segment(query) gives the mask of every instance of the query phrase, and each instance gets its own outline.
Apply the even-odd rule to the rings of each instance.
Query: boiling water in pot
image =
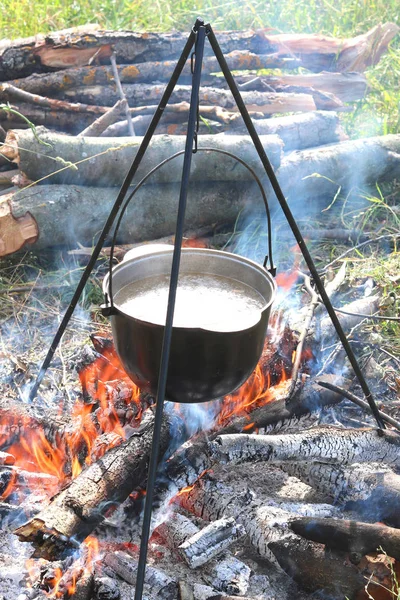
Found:
[[[266,300],[262,295],[251,287],[241,282],[222,276],[202,274],[181,274],[179,278],[173,323],[175,327],[190,328],[200,328],[223,332],[247,329],[258,323],[262,311],[266,305]],[[133,282],[120,289],[115,296],[115,303],[121,311],[128,315],[147,322],[161,325],[165,324],[170,279],[169,275],[159,275]]]

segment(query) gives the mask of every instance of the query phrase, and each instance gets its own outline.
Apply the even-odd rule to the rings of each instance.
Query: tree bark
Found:
[[[6,145],[2,151],[5,156],[17,164],[24,175],[33,181],[47,177],[46,183],[56,184],[63,183],[110,187],[114,185],[120,185],[125,177],[141,143],[143,138],[95,138],[73,137],[51,133],[41,129],[37,130],[40,142],[30,129],[10,131],[7,136]],[[191,175],[191,181],[235,181],[252,180],[252,175],[238,163],[225,155],[210,152],[199,152],[193,160]],[[235,153],[260,175],[263,171],[258,155],[249,136],[238,136],[234,137],[203,135],[199,147],[210,147]],[[178,136],[163,136],[155,135],[152,140],[135,177],[136,183],[155,166],[176,152],[184,150],[185,139]],[[180,182],[182,173],[183,154],[155,173],[149,183],[163,183]],[[274,167],[279,167],[283,143],[276,135],[261,137],[264,147]],[[77,168],[65,168],[59,172],[63,167],[72,163],[78,163]]]
[[[95,25],[87,25],[82,27],[13,41],[4,40],[0,46],[0,80],[4,81],[32,73],[89,64],[92,59],[107,60],[114,48],[118,62],[137,63],[174,59],[180,55],[189,33],[156,34],[152,33],[141,34],[128,31],[114,32],[102,31]],[[377,63],[398,31],[397,25],[389,23],[375,27],[368,32],[352,39],[337,39],[319,35],[297,34],[268,35],[265,30],[234,32],[218,32],[217,38],[225,55],[238,48],[259,54],[276,54],[280,56],[296,57],[301,59],[301,65],[314,71],[319,71],[323,69],[337,71],[363,71],[367,66]],[[211,48],[206,46],[206,56],[211,54]]]
[[[325,545],[325,547],[334,550],[353,554],[353,561],[358,562],[362,556],[379,551],[380,548],[391,557],[400,560],[400,533],[398,529],[378,524],[373,524],[354,521],[325,518],[301,517],[290,522],[289,527],[295,533],[305,538]]]
[[[27,240],[38,239],[30,249],[39,250],[46,247],[65,245],[74,247],[78,244],[90,245],[102,229],[118,193],[118,188],[100,188],[70,185],[52,185],[31,187],[2,197],[0,207],[4,207],[3,216],[0,211],[0,256],[10,254],[20,249]],[[122,221],[117,243],[146,241],[173,234],[176,226],[176,218],[180,185],[176,184],[146,185],[136,195]],[[243,206],[248,200],[248,183],[211,182],[190,186],[185,223],[188,230],[220,222],[226,224],[233,223]]]
[[[252,91],[253,92],[242,92],[242,98],[248,110],[257,110],[267,114],[302,111],[304,112],[316,110],[316,105],[312,95],[303,93],[276,93]],[[65,93],[65,98],[72,102],[78,102],[97,105],[101,103],[106,106],[113,106],[119,97],[113,87],[94,86],[78,87],[69,89]],[[138,106],[156,103],[160,100],[166,85],[144,84],[122,84],[127,99],[131,105]],[[213,104],[229,109],[236,107],[235,101],[229,90],[201,86],[199,94],[200,103],[207,104]],[[177,84],[171,95],[170,102],[175,103],[184,101],[189,103],[191,94],[191,86]],[[338,104],[334,104],[331,108],[335,109]]]
[[[50,559],[67,546],[81,541],[90,534],[103,519],[107,511],[123,502],[135,486],[140,484],[146,476],[152,440],[154,417],[149,409],[138,431],[130,438],[119,446],[110,450],[99,460],[85,469],[71,484],[60,492],[52,499],[51,503],[32,519],[20,527],[15,532],[21,541],[32,541],[36,547],[35,555]],[[170,426],[178,427],[178,432],[182,427],[177,418],[174,424],[164,415],[159,452],[162,457],[170,446]]]

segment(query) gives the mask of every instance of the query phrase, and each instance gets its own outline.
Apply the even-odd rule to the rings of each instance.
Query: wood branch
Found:
[[[348,139],[340,124],[338,115],[332,112],[315,111],[315,112],[299,114],[288,116],[265,119],[255,119],[253,122],[256,130],[259,135],[267,135],[276,134],[284,141],[284,151],[296,150],[339,142]],[[227,133],[245,133],[246,130],[242,121],[238,119],[232,123],[232,128],[227,130]]]
[[[72,137],[48,132],[42,128],[37,129],[40,143],[30,130],[9,131],[2,153],[18,165],[24,175],[34,181],[51,175],[47,183],[61,183],[105,186],[120,185],[123,180],[142,141],[142,138],[90,138]],[[194,160],[191,175],[191,181],[204,181],[206,173],[211,181],[239,181],[252,179],[251,174],[234,160],[226,156],[210,152],[199,152]],[[236,154],[261,174],[262,170],[257,152],[248,136],[237,136],[233,137],[204,135],[201,139],[201,146],[236,152]],[[154,136],[137,172],[134,180],[138,181],[160,162],[175,153],[184,150],[185,138],[170,136]],[[166,168],[159,170],[150,183],[180,182],[183,162],[183,155],[173,161]],[[276,136],[262,136],[261,141],[275,168],[279,166],[283,142]],[[68,165],[78,163],[77,168],[68,168]],[[41,157],[39,162],[35,156],[38,152]],[[67,167],[59,173],[61,167]]]
[[[0,256],[4,256],[20,249],[27,240],[31,242],[37,239],[33,247],[36,251],[42,248],[63,245],[88,245],[103,227],[117,195],[119,188],[100,188],[70,185],[51,185],[31,187],[3,197],[1,206],[6,208],[0,216]],[[179,196],[179,183],[174,184],[146,185],[136,195],[135,200],[128,211],[127,218],[122,221],[117,243],[144,241],[170,235],[175,231],[177,204]],[[185,221],[187,228],[193,229],[218,223],[230,224],[235,222],[238,214],[248,199],[248,184],[244,183],[211,182],[192,186],[189,190],[188,203]],[[15,229],[11,237],[10,223]],[[21,222],[17,219],[26,215]],[[21,223],[21,231],[17,230]]]
[[[67,102],[60,100],[45,97],[41,95],[33,94],[20,89],[8,83],[4,83],[0,85],[0,92],[4,98],[11,101],[15,100],[19,100],[22,102],[35,105],[52,110],[59,110],[70,111],[74,113],[104,114],[104,108],[85,104],[73,103]]]
[[[110,54],[112,46],[116,53],[118,62],[140,62],[157,61],[176,58],[180,55],[187,37],[185,33],[158,34],[150,33],[142,34],[126,31],[115,32],[103,31],[94,25],[88,25],[78,28],[14,41],[4,40],[0,47],[0,59],[1,63],[0,80],[8,80],[35,72],[85,65],[95,58],[99,60],[106,59]],[[398,31],[397,25],[390,23],[377,26],[365,34],[352,39],[342,40],[316,35],[298,34],[292,35],[288,34],[268,35],[265,30],[237,32],[217,32],[217,38],[225,55],[238,48],[259,54],[278,54],[279,59],[284,56],[301,58],[301,66],[317,71],[323,69],[341,71],[363,71],[367,66],[377,63]],[[210,54],[212,50],[206,46],[206,54]]]
[[[353,554],[353,562],[358,562],[362,556],[379,551],[380,548],[391,557],[400,560],[400,530],[379,524],[373,524],[354,521],[325,518],[301,517],[290,522],[289,527],[295,533],[307,539],[323,544],[329,549]]]
[[[269,461],[273,462],[294,461],[313,461],[328,462],[348,465],[357,462],[363,462],[380,461],[387,465],[395,466],[400,464],[400,438],[395,432],[370,429],[344,429],[332,426],[324,426],[301,433],[288,435],[277,435],[271,436],[240,434],[218,436],[211,444],[211,451],[216,461],[235,463],[240,463],[250,461]]]
[[[241,93],[244,102],[249,110],[261,111],[265,114],[269,114],[300,111],[306,112],[317,109],[312,95],[301,93],[271,93],[254,91]],[[118,95],[112,87],[92,86],[86,86],[81,88],[68,89],[65,93],[65,97],[71,101],[98,105],[101,100],[102,105],[111,106],[117,101]],[[136,106],[159,102],[165,86],[153,84],[123,84],[123,89],[128,101]],[[201,87],[199,93],[200,102],[204,104],[214,104],[227,109],[234,109],[236,105],[232,95],[229,91],[210,87]],[[170,101],[173,103],[185,101],[190,102],[191,85],[175,85]]]
[[[384,136],[345,141],[337,144],[295,152],[283,159],[281,165],[276,174],[285,194],[296,214],[296,201],[301,207],[304,200],[315,198],[333,198],[338,191],[345,192],[355,188],[362,188],[380,181],[389,181],[398,177],[400,172],[400,135],[388,135]]]
[[[199,532],[199,528],[187,517],[177,512],[174,512],[154,530],[152,538],[159,537],[166,546],[172,550],[175,550],[188,539]]]
[[[32,519],[20,527],[15,532],[21,541],[30,541],[36,546],[35,555],[46,558],[53,557],[67,547],[81,541],[90,534],[103,519],[105,513],[125,500],[134,487],[144,480],[148,464],[151,446],[154,417],[150,408],[142,420],[141,427],[125,442],[119,446],[110,450],[99,460],[88,467],[62,491],[52,499],[51,503]],[[160,447],[160,455],[164,454],[169,446],[171,422],[164,416],[162,427]],[[180,428],[179,422],[175,422],[174,426]]]
[[[165,133],[169,135],[187,135],[187,121],[185,121],[186,115],[177,113],[175,116],[171,113],[163,118],[163,122],[157,127],[157,133]],[[200,119],[198,135],[206,135],[220,133],[226,130],[227,127],[218,122],[207,119],[206,123]],[[101,137],[123,137],[128,135],[128,124],[126,120],[124,121],[119,121],[108,127],[106,131],[105,130]],[[144,135],[152,119],[151,115],[138,115],[132,119],[137,135]]]
[[[80,132],[85,127],[89,126],[93,120],[93,114],[89,113],[71,113],[70,111],[52,110],[30,104],[18,103],[18,105],[10,105],[30,121],[36,126],[40,125],[60,131],[67,131],[71,134]],[[8,131],[11,129],[23,130],[29,128],[23,118],[5,111],[0,111],[0,121],[3,127]],[[94,107],[101,109],[98,114],[104,114],[110,108],[106,107]],[[3,157],[0,154],[0,165]]]
[[[93,137],[100,136],[108,127],[114,123],[120,118],[121,112],[125,109],[127,105],[126,100],[118,100],[113,107],[112,107],[106,112],[98,118],[86,128],[80,132],[79,136],[88,137]]]
[[[199,244],[199,247],[211,247],[206,238],[207,238],[213,234],[213,226],[209,226],[193,230],[184,230],[182,246],[185,247],[191,247],[194,241]],[[126,253],[130,250],[142,246],[146,243],[155,244],[173,244],[176,236],[172,235],[153,240],[149,240],[135,244],[118,245],[114,247],[113,255],[118,261],[122,260]],[[81,256],[86,257],[91,256],[94,247],[82,247],[80,248],[68,251],[69,255],[77,257]],[[99,256],[105,257],[109,257],[111,252],[111,246],[104,246]],[[204,246],[200,246],[202,242],[204,242]]]
[[[124,110],[126,118],[128,125],[128,132],[130,136],[134,136],[135,132],[129,108],[129,105],[121,84],[117,67],[115,52],[113,51],[110,57],[111,66],[116,89],[121,100],[125,101],[124,106]]]
[[[38,93],[51,95],[55,93],[64,93],[66,89],[79,87],[87,85],[99,85],[104,86],[114,84],[114,75],[110,66],[87,66],[66,69],[50,73],[34,74],[22,79],[17,79],[11,82],[14,86],[32,93]],[[116,65],[121,83],[148,83],[154,81],[169,81],[175,67],[175,61],[150,61],[142,63]],[[300,64],[296,58],[282,58],[276,55],[260,55],[247,51],[235,50],[224,56],[231,70],[246,70],[272,68],[294,68]],[[211,56],[203,58],[202,75],[220,71],[216,57]],[[188,60],[182,72],[181,79],[191,77],[190,62]]]

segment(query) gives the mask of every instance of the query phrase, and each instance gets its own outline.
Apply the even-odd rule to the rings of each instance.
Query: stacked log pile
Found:
[[[32,38],[0,43],[0,133],[3,137],[0,155],[0,185],[3,190],[0,206],[0,256],[8,255],[31,243],[37,249],[58,245],[90,244],[101,228],[167,82],[184,45],[185,34],[137,34],[130,32],[106,32],[90,26]],[[399,175],[399,136],[385,136],[349,142],[340,125],[337,111],[352,110],[352,104],[369,93],[365,69],[377,63],[400,28],[388,22],[354,39],[342,40],[315,35],[269,35],[264,31],[225,32],[217,35],[230,67],[235,71],[241,92],[289,202],[319,198],[332,198],[339,188],[345,190],[354,186],[357,172],[357,186],[392,179]],[[242,207],[257,200],[245,170],[224,157],[200,152],[193,165],[193,200],[189,204],[188,227],[199,227],[220,221],[231,224]],[[207,45],[200,96],[200,146],[227,148],[259,170],[259,165],[230,92],[226,90],[216,59]],[[173,233],[182,161],[176,160],[140,191],[121,231],[119,242],[137,242]],[[191,74],[187,63],[160,124],[147,156],[141,174],[182,147],[187,119]],[[28,122],[47,128],[31,129]],[[281,113],[294,113],[289,116],[270,117]],[[136,135],[127,139],[128,129]]]

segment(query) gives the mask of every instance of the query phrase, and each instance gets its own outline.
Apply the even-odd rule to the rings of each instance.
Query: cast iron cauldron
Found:
[[[272,276],[263,267],[252,261],[230,253],[215,250],[184,248],[181,255],[180,274],[202,274],[223,276],[232,279],[232,291],[236,280],[249,285],[265,299],[265,306],[260,310],[259,321],[247,329],[237,330],[233,321],[231,331],[215,331],[199,328],[173,327],[166,393],[166,399],[176,402],[197,403],[215,399],[232,392],[245,382],[254,369],[262,353],[271,306],[276,293],[276,285]],[[151,276],[170,275],[172,262],[173,248],[163,247],[157,250],[153,244],[150,248],[143,247],[144,254],[136,253],[112,269],[113,308],[110,318],[116,350],[128,375],[141,389],[156,394],[164,330],[164,326],[137,319],[125,313],[118,305],[118,291],[128,284]],[[104,278],[103,289],[105,294],[109,294],[109,274]]]

